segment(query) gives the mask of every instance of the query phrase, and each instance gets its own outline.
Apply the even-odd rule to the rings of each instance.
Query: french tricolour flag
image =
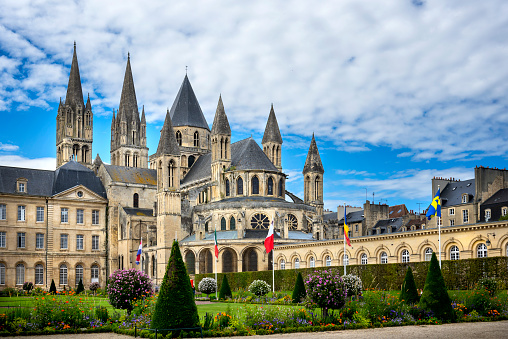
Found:
[[[140,240],[140,242],[136,257],[136,264],[139,265],[140,263],[141,256],[142,250],[142,240]]]
[[[273,250],[274,246],[274,232],[273,221],[272,219],[267,237],[265,239],[264,244],[266,251],[266,253],[268,253]]]

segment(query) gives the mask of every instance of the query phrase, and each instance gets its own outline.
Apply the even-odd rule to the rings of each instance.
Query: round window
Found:
[[[77,196],[81,198],[82,196],[83,198],[83,192],[82,191],[78,191],[77,194]]]

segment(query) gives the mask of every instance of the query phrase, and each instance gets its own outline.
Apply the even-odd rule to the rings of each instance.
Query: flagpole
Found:
[[[272,298],[275,291],[275,280],[274,276],[276,275],[274,273],[275,269],[274,260],[275,258],[274,247],[273,245],[272,252]],[[274,225],[275,215],[274,216],[272,220],[272,224],[274,233],[275,233]],[[273,234],[273,238],[275,235],[276,234]]]
[[[441,234],[440,229],[441,225],[440,221],[442,220],[440,215],[437,219],[438,227],[438,237],[439,255],[439,266],[441,270]],[[441,203],[441,199],[439,195],[439,203],[436,208],[436,213],[437,215],[437,210],[439,207],[439,211],[441,211],[440,207]],[[440,185],[438,185],[438,192],[440,189]],[[440,212],[439,214],[441,214]]]
[[[215,263],[215,277],[216,285],[216,289],[215,293],[216,299],[216,301],[218,297],[217,294],[218,285],[217,274],[217,263],[218,259],[216,256]],[[216,223],[215,225],[215,238],[216,236]]]
[[[346,229],[345,231],[346,219],[346,205],[344,202],[344,224],[343,228],[344,238],[343,236],[344,248],[343,260],[344,270],[344,275],[346,275],[346,266],[344,258],[345,258],[346,252],[346,239],[345,235]]]

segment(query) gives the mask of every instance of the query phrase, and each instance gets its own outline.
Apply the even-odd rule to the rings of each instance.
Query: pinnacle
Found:
[[[80,77],[76,48],[76,44],[74,41],[74,49],[72,61],[71,68],[67,90],[65,105],[69,105],[74,107],[78,106],[82,107],[84,106],[83,95]]]
[[[317,172],[323,174],[324,170],[319,153],[315,139],[314,134],[314,132],[312,138],[311,142],[306,160],[303,171],[303,173],[312,172]]]
[[[173,128],[170,113],[168,109],[166,116],[164,124],[161,133],[156,155],[160,156],[164,154],[169,155],[180,155],[180,151]]]
[[[227,135],[231,135],[231,131],[227,116],[224,107],[221,96],[220,94],[213,125],[212,126],[211,134],[213,135],[218,134]]]
[[[124,79],[120,102],[119,111],[124,113],[128,123],[129,122],[134,121],[139,122],[139,115],[134,84],[131,67],[130,60],[130,53],[128,57]]]
[[[283,142],[280,132],[278,124],[273,107],[272,103],[271,108],[265,129],[264,136],[263,134],[262,144],[269,142],[273,142],[275,143],[282,144]]]

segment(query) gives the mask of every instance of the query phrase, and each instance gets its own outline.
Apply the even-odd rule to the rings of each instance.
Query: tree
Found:
[[[79,294],[84,291],[84,286],[82,280],[83,279],[80,279],[78,285],[76,292],[76,294]]]
[[[215,280],[216,279],[204,277],[199,283],[198,286],[198,290],[203,293],[207,294],[208,298],[211,293],[215,293],[217,289],[217,284]]]
[[[313,274],[309,275],[306,282],[307,286],[307,293],[310,301],[318,305],[321,309],[323,318],[328,317],[328,310],[340,309],[345,305],[347,294],[347,288],[340,275],[332,270],[324,270],[319,272],[317,271]]]
[[[224,279],[222,281],[221,287],[219,293],[219,300],[224,299],[225,299],[228,297],[232,298],[232,293],[229,285],[228,280],[226,275],[224,275]]]
[[[186,267],[183,261],[177,241],[173,241],[170,257],[159,293],[151,323],[151,329],[191,328],[199,326],[199,318],[189,277]],[[178,335],[176,332],[172,334]]]
[[[51,294],[56,293],[57,289],[56,291],[56,286],[54,280],[52,279],[49,291]]]
[[[22,287],[23,290],[27,291],[27,293],[31,293],[30,292],[33,288],[33,283],[31,282],[25,282]]]
[[[407,266],[406,276],[402,285],[402,289],[400,292],[399,300],[405,302],[409,304],[416,304],[420,300],[420,296],[418,294],[418,290],[416,289],[416,285],[411,266]]]
[[[298,303],[302,301],[306,296],[307,295],[304,283],[303,278],[300,272],[299,271],[297,277],[293,291],[292,298],[293,303]]]
[[[266,295],[270,290],[270,285],[264,281],[262,280],[254,280],[249,286],[249,291],[259,297]]]
[[[425,286],[419,303],[419,307],[424,309],[431,310],[437,318],[444,320],[455,320],[455,314],[451,304],[451,301],[446,288],[443,276],[442,275],[435,252],[434,252],[431,259],[425,283]]]
[[[109,278],[109,283],[107,287],[107,291],[110,304],[114,307],[120,309],[125,309],[129,315],[133,308],[132,304],[134,300],[142,298],[143,295],[151,295],[152,291],[152,281],[144,272],[131,268],[133,269],[121,270],[116,270]]]

